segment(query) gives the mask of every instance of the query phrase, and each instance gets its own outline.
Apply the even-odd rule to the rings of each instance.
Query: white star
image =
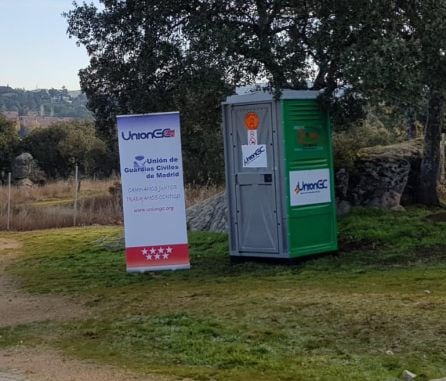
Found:
[[[159,260],[160,259],[160,255],[158,254],[156,254],[155,257],[156,260]]]
[[[146,248],[145,247],[142,251],[142,255],[143,253],[144,257],[147,253],[148,252]]]
[[[164,252],[164,250],[161,246],[158,250],[159,255],[160,254],[163,254]]]
[[[148,254],[149,255],[146,255],[147,260],[152,260],[152,255]]]
[[[156,252],[156,249],[152,247],[150,250],[150,252],[153,256]]]
[[[171,247],[167,247],[166,251],[167,251],[168,254],[172,253],[172,249],[173,250]]]

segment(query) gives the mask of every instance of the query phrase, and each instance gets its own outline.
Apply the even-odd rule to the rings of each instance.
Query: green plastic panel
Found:
[[[285,196],[288,208],[288,240],[290,257],[296,257],[333,251],[337,250],[337,237],[336,214],[334,187],[331,129],[328,117],[325,113],[321,111],[316,100],[310,99],[306,100],[282,100],[282,123],[285,154],[285,167],[286,183]],[[290,173],[304,174],[308,177],[328,170],[329,176],[329,189],[322,190],[327,200],[312,204],[312,199],[317,196],[318,189],[312,190],[313,185],[305,185],[301,182],[290,184]],[[291,205],[305,192],[299,193],[304,186],[308,194],[304,205]],[[321,186],[326,184],[321,180]],[[292,194],[295,188],[296,195]]]

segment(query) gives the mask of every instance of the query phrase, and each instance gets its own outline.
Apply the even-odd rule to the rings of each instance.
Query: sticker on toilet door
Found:
[[[242,156],[243,164],[242,162],[244,168],[267,168],[267,156],[266,145],[242,145]]]

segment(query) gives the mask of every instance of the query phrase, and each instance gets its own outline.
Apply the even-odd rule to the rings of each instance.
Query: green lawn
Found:
[[[7,270],[21,279],[26,290],[35,293],[58,293],[68,295],[82,302],[91,312],[90,317],[65,323],[45,322],[0,330],[0,348],[22,342],[31,346],[43,344],[61,349],[75,356],[133,369],[138,372],[159,373],[202,380],[397,380],[405,368],[420,375],[417,380],[446,376],[446,217],[445,211],[414,208],[403,212],[385,212],[373,210],[359,210],[340,221],[341,250],[338,256],[327,256],[291,266],[256,263],[230,264],[227,252],[227,238],[224,234],[190,233],[192,270],[134,275],[126,274],[123,253],[117,241],[123,230],[115,227],[95,227],[0,234],[24,242],[23,256]]]

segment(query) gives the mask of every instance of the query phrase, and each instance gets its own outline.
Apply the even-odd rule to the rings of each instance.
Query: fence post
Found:
[[[11,215],[10,217],[11,211],[11,172],[9,172],[8,175],[8,193],[7,212],[7,230],[10,230],[10,221]]]
[[[75,177],[74,196],[74,205],[73,222],[73,226],[76,226],[77,212],[78,193],[78,166],[76,163],[75,170]]]

